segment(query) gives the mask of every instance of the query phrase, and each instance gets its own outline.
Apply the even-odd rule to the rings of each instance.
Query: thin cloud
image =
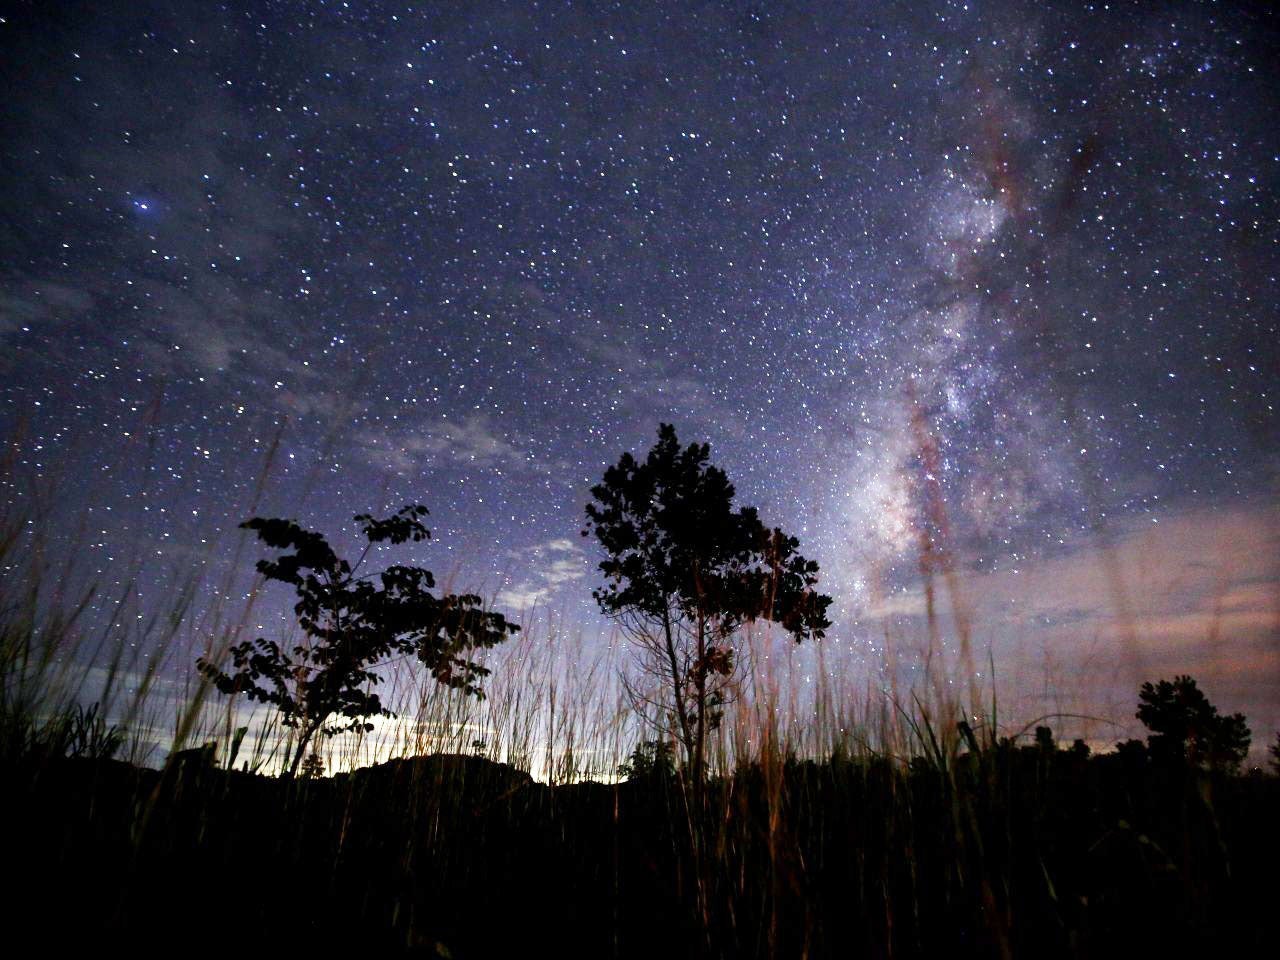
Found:
[[[1245,712],[1258,732],[1280,724],[1280,565],[1280,531],[1273,507],[1254,503],[1225,509],[1184,509],[1146,518],[1117,531],[1108,548],[1090,540],[1071,550],[986,574],[968,569],[958,579],[962,602],[971,612],[971,636],[980,661],[989,646],[1003,696],[1044,686],[1045,664],[1052,664],[1052,685],[1084,712],[1098,712],[1100,704],[1117,703],[1116,719],[1131,721],[1129,702],[1142,681],[1189,672],[1203,681],[1222,710]],[[913,643],[923,636],[925,607],[923,591],[916,586],[868,604],[861,614],[863,624],[886,624]],[[951,599],[938,581],[939,632],[948,650],[957,630]]]
[[[541,472],[547,469],[533,454],[505,437],[483,415],[474,415],[460,421],[444,418],[425,426],[366,430],[355,438],[371,464],[401,474],[438,467],[469,469],[504,469]]]
[[[516,557],[530,564],[532,571],[530,575],[500,591],[495,598],[499,606],[524,611],[546,603],[561,586],[586,578],[588,561],[587,554],[569,538],[557,538],[516,553]]]

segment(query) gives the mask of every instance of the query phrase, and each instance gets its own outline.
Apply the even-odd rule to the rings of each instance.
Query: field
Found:
[[[1248,955],[1268,940],[1271,878],[1280,853],[1280,779],[1201,768],[1149,752],[1138,742],[1108,753],[1002,727],[996,701],[963,708],[935,688],[891,696],[831,687],[798,721],[765,684],[742,696],[711,753],[705,782],[691,777],[635,725],[607,680],[618,665],[607,657],[553,657],[570,644],[558,637],[523,635],[495,662],[486,700],[464,697],[403,669],[391,678],[397,717],[363,738],[337,737],[304,776],[278,777],[285,731],[268,714],[219,697],[179,664],[192,661],[178,613],[152,622],[150,671],[80,627],[76,609],[10,591],[4,609],[3,796],[9,876],[20,880],[5,905],[11,923],[39,930],[46,945],[214,944],[253,953],[274,949],[344,949],[465,958],[532,952],[558,956],[893,957],[1102,957],[1157,950],[1165,955]]]

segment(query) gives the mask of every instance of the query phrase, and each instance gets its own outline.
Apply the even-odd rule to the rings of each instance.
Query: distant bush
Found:
[[[674,777],[675,772],[674,755],[671,743],[665,740],[658,739],[643,741],[636,746],[627,760],[617,767],[617,772],[620,777],[630,780],[643,780],[666,779]]]
[[[1247,755],[1251,734],[1243,714],[1223,715],[1208,700],[1191,677],[1182,675],[1172,681],[1160,680],[1156,684],[1144,683],[1140,691],[1140,703],[1136,716],[1153,733],[1148,738],[1148,746],[1153,758],[1182,760],[1194,765],[1235,772]]]

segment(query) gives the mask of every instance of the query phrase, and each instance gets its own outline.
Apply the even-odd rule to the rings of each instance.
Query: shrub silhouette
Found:
[[[762,619],[780,624],[798,641],[821,638],[830,624],[825,615],[832,598],[814,592],[819,565],[797,554],[798,540],[762,524],[754,507],[733,508],[734,488],[722,470],[708,464],[709,445],[693,443],[681,449],[673,425],[661,424],[658,441],[642,463],[626,452],[591,491],[594,502],[585,506],[588,524],[582,535],[594,534],[608,556],[598,565],[607,582],[592,593],[602,611],[616,620],[640,650],[640,671],[664,693],[654,695],[629,685],[634,705],[644,713],[655,710],[673,726],[692,776],[701,777],[707,732],[717,727],[738,662],[732,640],[741,626]]]
[[[634,748],[628,759],[617,767],[617,772],[620,777],[635,781],[669,780],[674,777],[675,772],[672,745],[668,740],[657,739],[643,741]]]
[[[64,706],[42,720],[30,713],[0,701],[0,757],[35,755],[46,757],[70,757],[109,760],[113,758],[124,743],[126,732],[122,727],[108,723],[100,711],[100,702],[95,702],[87,707],[77,703]]]
[[[385,541],[395,545],[426,540],[431,535],[420,519],[429,512],[423,505],[409,505],[385,520],[364,514],[354,517],[368,543],[354,567],[337,556],[321,534],[303,529],[292,520],[253,518],[240,526],[255,531],[264,544],[285,552],[274,560],[259,560],[255,567],[265,578],[291,584],[299,598],[294,609],[307,640],[290,651],[263,637],[231,647],[231,672],[202,657],[196,667],[226,695],[242,693],[251,699],[277,706],[284,725],[300,731],[286,776],[293,777],[315,734],[330,736],[349,730],[371,730],[370,716],[393,716],[371,688],[382,679],[372,669],[391,655],[412,654],[426,666],[438,682],[472,695],[483,695],[478,683],[490,671],[465,656],[472,650],[494,646],[519,630],[499,613],[484,610],[481,597],[469,594],[435,596],[433,574],[419,567],[389,566],[375,577],[356,575],[374,544]],[[327,722],[335,715],[343,719],[335,725]]]
[[[1056,748],[1055,742],[1051,728],[1047,726],[1037,726],[1035,729],[1035,745],[1041,750],[1047,752],[1053,752]]]
[[[1192,678],[1186,675],[1177,677],[1171,682],[1163,679],[1154,684],[1147,682],[1141,686],[1137,717],[1152,733],[1148,738],[1149,753],[1156,759],[1185,761],[1195,766],[1206,766],[1212,769],[1236,771],[1247,754],[1251,736],[1243,714],[1223,715],[1208,700]]]
[[[303,779],[317,779],[324,776],[325,764],[322,758],[317,753],[313,752],[306,757],[301,766],[300,774]]]

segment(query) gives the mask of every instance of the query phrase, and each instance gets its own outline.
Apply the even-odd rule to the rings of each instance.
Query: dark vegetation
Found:
[[[709,779],[697,817],[709,856],[689,855],[686,814],[668,754],[650,747],[631,757],[631,781],[547,786],[506,765],[462,755],[418,757],[322,779],[271,778],[222,769],[207,752],[155,771],[99,757],[53,757],[36,750],[7,760],[4,808],[10,876],[23,878],[6,903],[14,917],[39,926],[46,944],[69,940],[179,944],[214,935],[252,953],[267,948],[354,948],[464,957],[523,955],[541,943],[555,956],[986,956],[1259,955],[1268,937],[1273,871],[1280,848],[1280,779],[1211,772],[1142,748],[1095,756],[1080,749],[1058,750],[1044,737],[1035,745],[996,744],[936,762],[923,756],[905,768],[884,758],[801,760],[784,756]]]
[[[369,716],[393,716],[372,689],[383,679],[374,669],[393,655],[414,655],[438,682],[476,696],[488,668],[468,657],[471,651],[492,647],[520,629],[498,613],[484,609],[482,597],[472,594],[435,596],[433,573],[419,567],[389,566],[376,576],[358,574],[373,547],[383,541],[395,545],[426,540],[431,535],[420,519],[428,513],[423,505],[408,505],[390,518],[378,520],[366,514],[354,518],[368,544],[354,566],[336,555],[324,537],[289,520],[254,518],[241,526],[253,530],[267,546],[287,552],[273,560],[259,560],[255,568],[266,579],[291,585],[299,598],[294,608],[305,639],[288,650],[276,641],[260,638],[230,647],[232,670],[228,673],[214,660],[199,658],[197,668],[222,692],[274,705],[280,713],[282,725],[298,731],[286,776],[293,777],[316,733],[328,736],[355,730],[372,731]],[[343,719],[339,724],[327,723],[335,714]]]
[[[69,626],[13,592],[0,607],[0,800],[10,892],[3,901],[9,928],[36,931],[44,948],[133,944],[139,950],[352,951],[429,956],[738,957],[1061,957],[1261,955],[1271,936],[1274,867],[1280,860],[1280,779],[1243,768],[1251,736],[1243,716],[1220,714],[1189,676],[1142,685],[1136,714],[1151,734],[1096,755],[1081,739],[1062,749],[1046,724],[1026,738],[1001,735],[995,711],[924,696],[868,714],[863,725],[802,750],[767,710],[757,712],[749,750],[726,722],[754,708],[744,630],[758,621],[777,624],[787,642],[822,639],[830,599],[815,592],[817,565],[797,554],[798,542],[733,503],[733,489],[699,444],[682,449],[667,426],[644,463],[625,456],[594,491],[588,519],[605,552],[598,603],[624,626],[639,652],[627,685],[634,732],[603,769],[623,779],[615,784],[562,775],[548,745],[545,784],[529,775],[528,745],[492,745],[461,722],[473,750],[413,756],[330,774],[316,744],[369,733],[373,720],[396,712],[375,692],[390,657],[425,671],[411,723],[439,730],[430,702],[476,702],[489,669],[480,658],[516,631],[475,595],[437,592],[430,572],[402,565],[361,576],[369,551],[426,539],[420,506],[385,519],[355,518],[370,549],[350,565],[321,536],[287,520],[257,518],[246,524],[277,557],[257,564],[262,577],[293,588],[302,641],[219,641],[200,658],[192,714],[215,689],[222,719],[208,728],[181,717],[161,770],[143,765],[135,748],[145,709],[107,710],[52,695],[62,675],[49,644]],[[251,736],[233,709],[247,698],[272,708],[280,726]]]
[[[733,641],[742,627],[762,620],[778,624],[797,642],[824,637],[831,598],[816,592],[818,564],[798,554],[799,540],[761,522],[754,507],[733,508],[734,488],[723,471],[709,464],[709,445],[695,443],[681,449],[672,425],[662,424],[657,442],[642,463],[626,452],[591,491],[593,502],[586,506],[588,525],[582,535],[594,534],[607,556],[598,566],[606,581],[593,595],[602,611],[616,621],[638,652],[639,679],[626,688],[639,715],[653,718],[659,732],[672,734],[683,749],[685,769],[692,772],[695,788],[702,778],[707,735],[718,728],[725,704],[735,688],[735,673],[743,664]]]

